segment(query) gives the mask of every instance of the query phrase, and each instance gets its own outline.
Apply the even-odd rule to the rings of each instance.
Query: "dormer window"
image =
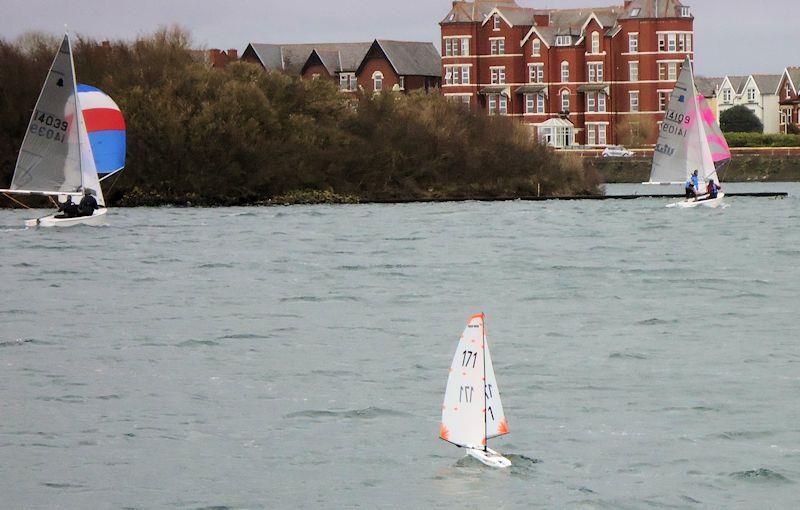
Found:
[[[560,35],[556,37],[555,45],[560,46],[570,46],[572,41],[572,40],[571,36],[567,35]]]
[[[538,39],[534,39],[532,43],[532,56],[540,56],[541,52],[541,41]]]
[[[593,32],[591,36],[591,52],[592,54],[596,54],[600,53],[600,36],[598,32]]]
[[[501,18],[500,18],[499,14],[495,14],[493,20],[494,26],[493,24],[493,29],[496,31],[500,30],[501,26],[500,22]]]
[[[630,17],[638,17],[641,11],[641,9],[639,8],[633,8],[630,13]]]
[[[690,10],[688,6],[681,6],[681,10],[680,13],[681,17],[689,17],[690,15]]]
[[[755,102],[756,100],[756,90],[750,87],[747,91],[747,96],[748,102]]]

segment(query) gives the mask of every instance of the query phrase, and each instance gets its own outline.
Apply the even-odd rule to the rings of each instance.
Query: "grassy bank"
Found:
[[[721,181],[734,182],[760,181],[767,182],[795,182],[800,181],[800,158],[792,156],[736,155],[720,174]],[[586,158],[586,165],[592,168],[600,174],[607,183],[636,183],[648,181],[650,173],[652,160],[648,158],[614,159],[601,158]]]
[[[245,63],[235,63],[224,70],[211,69],[192,59],[190,35],[175,28],[130,42],[116,41],[107,45],[81,38],[74,46],[78,81],[99,87],[115,99],[125,114],[128,130],[127,169],[105,187],[109,205],[235,205],[273,203],[343,202],[423,198],[452,198],[536,195],[598,194],[599,176],[579,158],[554,153],[532,140],[528,132],[512,119],[473,114],[445,100],[439,93],[386,94],[345,96],[331,80],[302,80]],[[30,113],[57,45],[54,37],[30,36],[14,43],[0,40],[0,75],[4,76],[0,98],[0,182],[8,185]]]

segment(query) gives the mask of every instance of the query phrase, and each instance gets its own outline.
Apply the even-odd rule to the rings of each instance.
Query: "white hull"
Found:
[[[471,448],[466,448],[467,455],[468,455],[478,460],[489,467],[500,468],[507,468],[511,466],[511,461],[490,448],[485,448],[487,450]]]
[[[24,224],[28,227],[67,227],[79,225],[88,225],[95,226],[105,224],[107,211],[107,208],[101,208],[94,211],[93,216],[84,216],[68,218],[57,218],[53,215],[47,216],[42,218],[26,220]]]
[[[700,199],[686,200],[673,203],[667,205],[668,208],[691,208],[700,207],[717,208],[723,203],[724,193],[719,193],[717,198],[713,199]]]

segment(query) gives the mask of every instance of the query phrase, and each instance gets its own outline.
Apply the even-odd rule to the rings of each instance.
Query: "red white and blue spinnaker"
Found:
[[[123,169],[125,164],[126,146],[126,128],[124,118],[118,106],[113,99],[96,87],[82,84],[77,85],[79,103],[83,116],[93,154],[98,176],[101,180]]]

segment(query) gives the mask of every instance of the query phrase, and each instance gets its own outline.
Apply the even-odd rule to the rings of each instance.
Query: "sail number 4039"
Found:
[[[37,110],[30,125],[29,129],[30,133],[51,140],[57,141],[63,143],[65,139],[65,133],[69,127],[69,123],[51,114],[44,113]]]

